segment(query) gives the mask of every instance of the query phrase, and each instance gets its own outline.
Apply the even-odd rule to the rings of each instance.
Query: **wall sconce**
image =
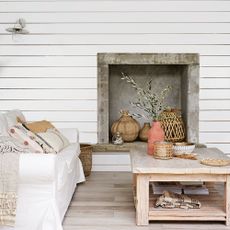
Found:
[[[26,25],[26,21],[22,18],[18,19],[14,25],[14,27],[10,27],[6,29],[6,31],[11,33],[12,35],[12,39],[15,40],[16,36],[16,35],[20,35],[29,34],[29,31],[25,29]]]

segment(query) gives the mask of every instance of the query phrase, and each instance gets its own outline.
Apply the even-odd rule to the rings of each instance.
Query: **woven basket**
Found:
[[[173,158],[173,144],[169,142],[155,142],[154,147],[154,158],[161,159],[169,159]]]
[[[163,128],[165,135],[165,141],[172,142],[180,142],[185,140],[185,130],[184,123],[181,116],[180,112],[177,110],[166,110],[161,113],[159,119],[161,123],[161,127]]]
[[[79,156],[80,159],[82,163],[85,176],[89,176],[91,172],[92,166],[92,149],[93,149],[92,145],[86,144],[80,144],[80,148],[81,152]]]

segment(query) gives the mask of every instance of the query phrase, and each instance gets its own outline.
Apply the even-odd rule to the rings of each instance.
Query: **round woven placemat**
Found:
[[[200,163],[206,165],[211,166],[215,166],[219,167],[222,166],[226,166],[230,164],[230,160],[222,159],[207,158],[202,160],[201,159]]]

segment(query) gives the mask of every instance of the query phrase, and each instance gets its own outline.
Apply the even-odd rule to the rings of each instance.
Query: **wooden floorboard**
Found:
[[[65,230],[164,230],[183,230],[181,229],[190,230],[223,230],[230,229],[230,227],[226,227],[223,222],[180,222],[156,221],[150,222],[149,226],[141,227],[135,225],[135,212],[133,200],[132,183],[132,174],[127,172],[93,172],[90,177],[88,177],[86,182],[78,186],[74,195],[71,203],[65,217],[63,225]],[[217,192],[222,189],[220,185],[220,188],[215,188]]]

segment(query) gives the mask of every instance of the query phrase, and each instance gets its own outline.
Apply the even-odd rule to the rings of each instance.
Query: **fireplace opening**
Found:
[[[192,142],[198,142],[199,116],[199,54],[150,54],[130,53],[126,54],[106,53],[98,54],[98,143],[109,143],[111,139],[111,134],[110,130],[113,123],[115,121],[120,117],[119,113],[121,109],[128,110],[132,113],[142,113],[142,111],[134,107],[130,103],[130,101],[135,101],[136,95],[136,91],[125,81],[120,79],[122,78],[122,71],[132,77],[141,87],[145,86],[145,83],[152,79],[152,89],[157,93],[168,86],[172,86],[172,90],[169,93],[165,104],[172,108],[181,109],[183,119],[186,126],[186,140]],[[140,119],[135,118],[142,126],[144,122],[152,122],[142,118]]]

